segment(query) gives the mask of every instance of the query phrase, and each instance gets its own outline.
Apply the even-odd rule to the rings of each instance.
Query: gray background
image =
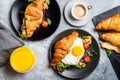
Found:
[[[63,10],[67,2],[71,0],[57,0],[58,3],[60,7],[61,13],[61,20],[58,29],[49,37],[43,40],[39,41],[31,42],[33,41],[24,41],[26,46],[32,49],[34,52],[36,56],[36,64],[34,68],[29,72],[24,74],[17,73],[13,71],[9,65],[7,65],[3,67],[0,68],[0,80],[68,80],[64,78],[63,78],[54,72],[52,68],[50,67],[49,66],[48,55],[48,51],[50,44],[52,40],[56,35],[64,30],[74,28],[66,22],[63,16]],[[82,80],[118,80],[109,60],[104,50],[105,49],[101,49],[101,55],[99,63],[96,69],[87,77]],[[120,0],[88,0],[91,5],[93,6],[94,16],[106,11],[118,5],[120,5]],[[0,0],[0,22],[4,24],[6,26],[12,31],[9,17],[10,17],[10,10],[15,0]],[[87,31],[93,35],[94,35],[99,44],[99,38],[98,34],[95,30],[95,28],[91,20],[90,21],[90,22],[84,26],[83,27],[79,27],[79,29],[82,29]]]

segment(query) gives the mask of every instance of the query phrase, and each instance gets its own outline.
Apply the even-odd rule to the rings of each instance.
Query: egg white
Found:
[[[70,49],[70,50],[67,55],[66,55],[64,59],[62,59],[62,62],[66,64],[73,65],[77,65],[80,60],[84,54],[83,42],[81,38],[77,37],[74,42]],[[80,46],[83,50],[83,54],[81,56],[77,56],[77,57],[72,54],[72,49],[76,46]]]

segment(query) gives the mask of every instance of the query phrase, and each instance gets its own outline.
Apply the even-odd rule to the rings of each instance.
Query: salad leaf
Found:
[[[108,57],[110,57],[112,55],[113,51],[112,50],[108,50],[107,55],[108,53]]]
[[[96,56],[98,53],[94,50],[92,50],[93,56]]]
[[[34,2],[34,0],[26,0],[29,2]]]
[[[46,3],[48,5],[50,5],[50,0],[47,0]]]
[[[83,67],[78,63],[79,64],[75,65],[76,68],[81,69]]]
[[[66,69],[69,69],[70,67],[71,66],[62,62],[60,62],[57,66],[57,68],[58,72],[62,72]]]
[[[48,25],[51,25],[52,22],[51,21],[48,17],[47,19]]]
[[[26,23],[27,18],[25,18],[24,17],[23,22],[21,26],[22,32],[19,32],[19,36],[22,38],[26,36],[27,36]],[[26,37],[25,39],[27,39]]]
[[[87,54],[91,57],[93,57],[93,54],[86,50]]]
[[[87,54],[91,57],[93,57],[97,55],[98,53],[94,50],[93,50],[90,52],[86,50]]]
[[[82,35],[81,38],[84,39],[88,36],[85,35]]]
[[[26,20],[28,19],[24,18],[23,20],[22,27],[26,26]]]

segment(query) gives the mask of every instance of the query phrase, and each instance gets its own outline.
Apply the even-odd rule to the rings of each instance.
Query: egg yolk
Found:
[[[82,55],[84,52],[82,47],[80,46],[75,46],[74,48],[73,46],[72,53],[73,55],[77,57]]]

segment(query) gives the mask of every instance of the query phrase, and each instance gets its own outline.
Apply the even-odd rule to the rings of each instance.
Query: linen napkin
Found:
[[[0,67],[4,65],[9,61],[9,57],[13,50],[24,45],[24,42],[14,34],[11,32],[10,31],[10,30],[6,28],[3,24],[0,23]]]

